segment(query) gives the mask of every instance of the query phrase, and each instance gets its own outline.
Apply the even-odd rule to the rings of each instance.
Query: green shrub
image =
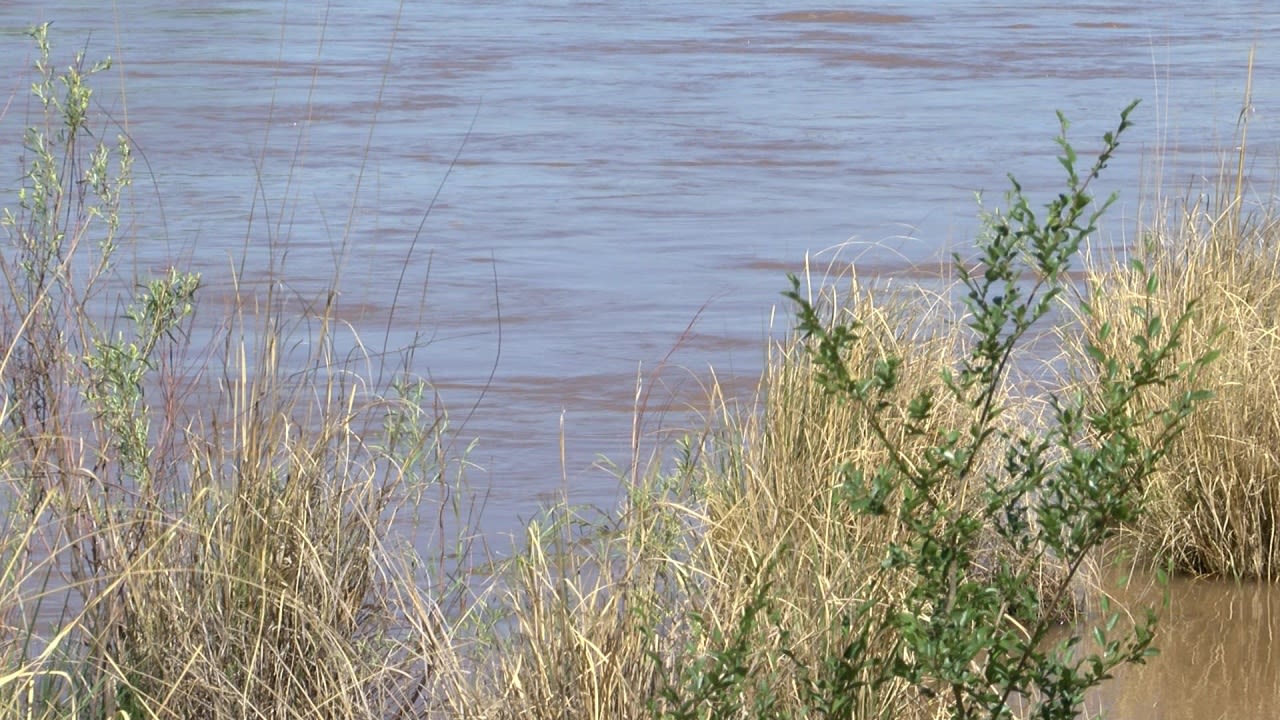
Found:
[[[1111,612],[1086,630],[1094,647],[1086,651],[1080,627],[1054,643],[1055,617],[1044,610],[1062,603],[1087,559],[1124,526],[1142,515],[1142,487],[1172,446],[1195,406],[1210,396],[1194,388],[1154,403],[1151,390],[1184,380],[1192,387],[1215,354],[1202,349],[1184,363],[1174,363],[1192,307],[1181,307],[1171,320],[1136,302],[1137,330],[1127,337],[1130,354],[1122,357],[1093,342],[1085,350],[1101,370],[1089,392],[1049,394],[1049,426],[1041,431],[1000,421],[1007,410],[1003,388],[1021,343],[1067,294],[1069,265],[1113,198],[1094,210],[1089,187],[1112,157],[1135,103],[1124,110],[1117,132],[1107,134],[1097,160],[1082,178],[1062,117],[1061,162],[1067,174],[1067,190],[1049,203],[1043,220],[1036,216],[1015,180],[1006,213],[989,214],[987,232],[979,239],[977,267],[968,271],[957,257],[970,336],[958,363],[904,400],[897,394],[909,359],[892,353],[859,362],[870,329],[845,317],[823,320],[794,277],[790,293],[822,389],[837,401],[858,408],[860,433],[868,433],[887,459],[877,464],[843,463],[835,496],[853,512],[893,528],[874,549],[882,573],[906,584],[868,580],[862,601],[847,604],[838,624],[845,642],[825,658],[794,659],[804,701],[801,707],[767,714],[774,717],[892,717],[902,708],[866,700],[867,695],[913,688],[918,713],[959,718],[1075,718],[1087,692],[1123,663],[1140,663],[1152,651],[1155,611],[1129,626]],[[733,714],[756,685],[742,640],[781,599],[760,594],[741,616],[741,629],[697,666],[699,677],[683,676],[665,691],[664,717],[725,717]],[[1034,573],[1047,562],[1066,568],[1057,580],[1044,587]],[[935,423],[941,407],[967,409],[958,421],[949,414],[940,432]],[[1147,295],[1156,292],[1155,276],[1135,267],[1145,277]],[[782,626],[783,635],[805,629]]]

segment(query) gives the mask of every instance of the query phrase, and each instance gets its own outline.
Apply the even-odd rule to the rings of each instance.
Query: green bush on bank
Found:
[[[1021,341],[1068,290],[1068,269],[1109,201],[1094,211],[1088,188],[1112,156],[1133,106],[1128,107],[1089,172],[1078,176],[1075,153],[1063,134],[1059,139],[1068,186],[1038,219],[1015,181],[1006,213],[990,215],[988,232],[978,242],[978,270],[970,271],[959,261],[968,334],[956,364],[943,363],[934,384],[910,380],[910,397],[901,397],[907,355],[864,352],[866,342],[879,346],[880,329],[842,314],[825,321],[793,276],[790,293],[815,371],[813,385],[857,411],[856,432],[885,453],[880,463],[843,462],[834,496],[864,522],[890,526],[880,542],[858,547],[848,557],[870,577],[836,615],[842,641],[818,657],[798,658],[784,645],[776,651],[797,662],[791,673],[797,705],[780,701],[774,688],[762,688],[753,644],[742,640],[760,620],[792,596],[771,594],[768,576],[742,612],[739,630],[693,661],[695,670],[665,688],[658,716],[671,718],[786,717],[900,717],[910,713],[957,718],[1078,717],[1087,693],[1121,664],[1144,661],[1154,635],[1154,612],[1129,630],[1116,632],[1117,613],[1088,630],[1098,649],[1086,653],[1076,632],[1057,644],[1048,642],[1057,620],[1043,609],[1060,604],[1085,563],[1104,543],[1140,516],[1143,487],[1206,392],[1192,389],[1163,403],[1152,403],[1150,389],[1185,380],[1192,386],[1215,354],[1204,351],[1182,366],[1173,362],[1191,306],[1168,319],[1139,304],[1132,308],[1141,329],[1129,337],[1130,355],[1122,359],[1091,343],[1084,351],[1101,369],[1088,393],[1050,395],[1051,422],[1046,430],[1003,425],[1004,385]],[[1040,584],[1034,572],[1047,561],[1066,567],[1056,583]],[[803,629],[782,625],[776,629],[786,638]]]
[[[516,579],[520,628],[493,674],[516,684],[516,675],[558,678],[545,692],[529,693],[526,680],[498,716],[714,718],[761,717],[1077,717],[1088,692],[1121,664],[1142,661],[1151,649],[1155,618],[1150,612],[1130,627],[1106,607],[1100,622],[1056,641],[1062,608],[1072,604],[1080,574],[1110,539],[1142,516],[1143,489],[1207,393],[1198,388],[1215,354],[1204,347],[1177,363],[1192,305],[1163,314],[1132,303],[1138,329],[1121,338],[1128,356],[1094,342],[1084,349],[1099,370],[1087,391],[1050,393],[1045,427],[1031,427],[1011,409],[1009,374],[1024,340],[1071,293],[1068,272],[1109,201],[1096,210],[1089,190],[1128,126],[1129,106],[1091,168],[1082,175],[1064,133],[1059,139],[1067,187],[1038,218],[1015,182],[1006,213],[990,214],[973,271],[961,269],[961,322],[923,322],[920,303],[888,301],[856,288],[847,301],[808,299],[795,279],[788,297],[797,305],[801,340],[771,361],[762,385],[761,409],[725,423],[732,431],[689,444],[679,472],[642,482],[608,539],[585,545],[531,534],[527,560],[540,562],[539,572]],[[1175,382],[1189,389],[1166,399],[1154,391]],[[572,555],[568,573],[551,558]],[[935,314],[944,303],[932,296],[926,303]],[[1147,293],[1159,284],[1146,272]],[[636,626],[660,629],[637,635]]]

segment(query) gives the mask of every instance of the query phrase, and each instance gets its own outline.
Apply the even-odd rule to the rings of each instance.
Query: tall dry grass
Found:
[[[194,389],[185,402],[160,408],[145,401],[133,405],[152,450],[161,446],[155,428],[174,433],[163,449],[134,459],[125,458],[121,432],[89,398],[102,383],[73,352],[52,356],[66,402],[78,411],[48,417],[36,428],[15,414],[4,415],[4,541],[0,548],[0,711],[6,717],[416,718],[441,703],[456,673],[446,606],[463,588],[457,579],[425,571],[439,565],[410,546],[413,530],[400,522],[407,505],[430,502],[429,491],[451,481],[446,423],[412,382],[374,393],[330,358],[319,358],[310,371],[283,367],[278,351],[286,331],[274,327],[268,312],[260,339],[232,341],[213,398]],[[31,401],[31,370],[5,373],[13,392]],[[176,379],[160,372],[145,381],[150,389]],[[86,315],[61,318],[74,328]]]
[[[1267,208],[1247,212],[1243,185],[1224,184],[1215,195],[1187,201],[1169,213],[1172,217],[1155,225],[1145,237],[1145,258],[1155,284],[1153,308],[1168,319],[1195,302],[1194,312],[1187,326],[1182,360],[1210,346],[1221,351],[1206,377],[1217,395],[1194,416],[1145,491],[1149,512],[1134,534],[1142,547],[1185,572],[1270,579],[1280,574],[1280,420],[1280,329],[1280,223]],[[1127,343],[1140,319],[1129,307],[1145,294],[1148,277],[1130,269],[1106,265],[1089,268],[1091,315],[1084,317],[1085,330],[1095,342],[1114,351]],[[1165,388],[1166,398],[1190,389],[1175,382]],[[1105,338],[1100,330],[1105,324],[1112,328]]]
[[[815,386],[805,353],[794,338],[776,347],[759,389],[758,406],[739,413],[719,404],[719,415],[702,435],[688,439],[674,470],[654,470],[634,479],[624,508],[609,518],[560,507],[529,526],[523,549],[508,565],[491,602],[507,624],[481,645],[473,702],[479,717],[646,718],[663,711],[662,689],[685,681],[684,672],[737,640],[743,645],[742,672],[751,677],[745,695],[777,694],[778,708],[805,706],[791,667],[829,657],[839,640],[841,612],[879,591],[885,576],[873,571],[889,530],[871,526],[841,507],[833,491],[840,462],[872,462],[870,444],[852,408],[832,401]],[[938,364],[950,350],[946,337],[929,338],[925,329],[903,333],[911,313],[903,302],[881,302],[856,287],[849,296],[831,303],[832,312],[856,314],[876,330],[865,357],[849,359],[861,364],[892,348],[911,358],[909,387],[937,380]],[[901,688],[863,700],[868,707],[901,710],[909,705]],[[743,613],[761,598],[770,606],[756,627],[742,628]]]
[[[1131,307],[1140,296],[1153,312],[1168,319],[1193,306],[1179,360],[1184,361],[1211,347],[1220,352],[1207,377],[1216,396],[1196,413],[1145,490],[1148,511],[1131,535],[1157,561],[1188,573],[1271,579],[1280,576],[1280,386],[1277,375],[1280,359],[1280,223],[1273,203],[1252,203],[1248,122],[1252,112],[1252,52],[1236,134],[1236,152],[1223,158],[1216,185],[1207,192],[1160,205],[1138,248],[1146,273],[1108,260],[1088,267],[1089,312],[1080,317],[1084,335],[1106,349],[1119,349],[1138,329],[1139,317]],[[1184,380],[1166,385],[1164,399],[1190,391]],[[1079,364],[1087,373],[1098,370],[1081,356]]]
[[[1090,311],[1081,318],[1084,336],[1108,349],[1119,349],[1138,329],[1139,316],[1131,308],[1136,298],[1145,296],[1153,311],[1168,320],[1194,305],[1178,360],[1185,361],[1211,347],[1220,353],[1207,378],[1216,396],[1196,413],[1145,490],[1148,511],[1131,535],[1156,560],[1188,573],[1271,579],[1280,577],[1280,385],[1275,368],[1280,367],[1280,222],[1273,203],[1254,203],[1249,175],[1248,122],[1252,112],[1252,52],[1236,134],[1236,153],[1225,156],[1212,190],[1161,206],[1139,249],[1146,273],[1108,261],[1089,265],[1088,278]],[[1190,391],[1184,380],[1166,385],[1164,399]],[[1084,358],[1077,365],[1090,368]]]
[[[282,295],[281,284],[233,287],[233,307],[214,346],[192,348],[190,327],[201,293],[201,277],[176,270],[143,276],[118,262],[119,250],[130,245],[125,199],[131,182],[131,148],[124,138],[92,124],[90,77],[108,67],[76,57],[67,69],[51,60],[47,26],[32,31],[39,52],[23,189],[2,223],[8,240],[0,255],[0,381],[0,716],[8,718],[418,718],[447,706],[447,690],[460,676],[449,637],[452,602],[466,587],[450,570],[454,545],[439,537],[439,559],[411,547],[414,529],[400,520],[454,479],[448,425],[426,384],[392,371],[397,358],[366,351],[357,338],[342,336],[336,303]]]
[[[871,600],[885,607],[908,589],[904,578],[882,567],[889,544],[904,539],[892,513],[880,518],[867,517],[847,505],[840,492],[842,465],[869,470],[888,464],[888,451],[875,435],[862,407],[830,395],[819,383],[810,355],[797,337],[774,346],[759,389],[759,410],[725,418],[739,446],[723,449],[733,462],[707,475],[705,557],[721,600],[717,617],[738,618],[757,583],[769,581],[771,622],[768,674],[777,675],[788,706],[805,707],[800,687],[793,685],[792,664],[818,668],[829,658],[840,655],[848,638],[845,623],[854,609]],[[936,442],[947,427],[958,427],[966,411],[942,391],[941,370],[954,364],[963,328],[945,296],[919,291],[891,292],[863,285],[851,274],[842,290],[829,289],[819,300],[831,325],[853,322],[861,327],[861,339],[846,361],[857,377],[871,374],[874,364],[888,357],[903,357],[899,385],[882,400],[888,414],[882,417],[893,443],[907,454]],[[912,688],[893,686],[866,690],[856,703],[858,717],[928,715],[928,702]],[[908,437],[905,410],[910,399],[927,387],[939,391],[940,405],[924,435]],[[976,488],[950,487],[939,501],[960,506],[976,500]],[[871,638],[870,652],[889,651],[888,637]],[[785,636],[775,629],[790,628]]]
[[[529,526],[522,551],[509,563],[491,601],[505,625],[476,646],[479,668],[471,698],[477,717],[600,718],[699,717],[711,707],[680,703],[700,693],[714,694],[719,712],[734,708],[729,717],[812,711],[814,685],[849,646],[854,618],[877,618],[909,589],[908,579],[882,567],[890,544],[905,540],[892,514],[874,519],[851,508],[840,493],[842,465],[872,469],[889,460],[860,407],[833,397],[820,386],[812,360],[798,336],[774,344],[753,405],[745,408],[727,403],[714,385],[708,395],[714,412],[703,433],[685,437],[673,469],[657,469],[633,479],[622,511],[600,517],[561,507]],[[842,290],[825,289],[820,301],[831,323],[857,321],[864,337],[846,362],[861,375],[885,357],[904,357],[900,384],[883,400],[888,410],[880,417],[896,445],[909,453],[937,442],[945,428],[966,427],[974,411],[942,391],[942,369],[954,365],[966,329],[945,294],[866,287],[851,274]],[[901,683],[863,688],[849,710],[853,717],[932,717],[939,709],[918,689]],[[939,405],[923,435],[909,435],[905,407],[924,387],[938,390]],[[878,624],[870,628],[866,652],[892,653],[891,629]],[[941,501],[959,508],[976,501],[980,487],[949,487]],[[1061,579],[1062,570],[1045,561],[1044,586]],[[985,561],[997,562],[995,540]]]

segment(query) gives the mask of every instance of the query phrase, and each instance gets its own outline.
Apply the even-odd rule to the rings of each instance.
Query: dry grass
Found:
[[[139,409],[158,424],[181,429],[164,455],[152,454],[143,472],[122,465],[110,430],[76,413],[55,433],[47,422],[38,437],[6,416],[9,446],[3,478],[8,494],[0,603],[5,639],[0,672],[0,713],[7,717],[417,718],[443,695],[438,686],[454,667],[444,610],[447,578],[428,578],[413,569],[416,557],[398,537],[398,509],[407,501],[421,502],[424,487],[444,481],[444,421],[410,395],[378,397],[322,357],[311,372],[286,374],[274,349],[281,343],[268,318],[257,350],[245,340],[231,343],[220,390],[221,406],[193,395],[175,418],[147,405]],[[78,454],[64,461],[80,471],[71,479],[36,464],[79,430]],[[19,501],[24,497],[42,498],[32,507]]]
[[[785,708],[803,706],[785,649],[805,664],[830,656],[840,638],[840,619],[857,602],[883,590],[884,574],[873,572],[890,530],[869,524],[841,506],[834,492],[839,462],[881,462],[851,407],[833,401],[815,386],[805,353],[794,339],[777,348],[759,390],[759,407],[737,415],[722,406],[717,429],[690,444],[675,472],[653,472],[635,480],[627,506],[611,520],[585,519],[563,507],[529,528],[524,551],[510,563],[494,604],[510,624],[481,650],[486,670],[473,695],[478,717],[648,718],[662,687],[680,681],[682,672],[738,634],[743,613],[762,592],[770,608],[769,616],[749,632],[748,674],[769,680],[745,693],[775,692]],[[867,356],[849,360],[860,364],[891,350],[911,357],[904,394],[924,382],[937,382],[938,363],[950,350],[948,338],[929,339],[923,326],[908,334],[901,331],[908,309],[900,303],[881,304],[855,288],[856,301],[832,303],[833,312],[856,313],[870,328]],[[866,707],[903,709],[910,700],[901,688],[863,700]]]
[[[848,507],[838,490],[843,481],[838,470],[845,464],[870,471],[888,463],[888,454],[857,405],[831,396],[818,385],[812,363],[802,344],[793,339],[775,347],[760,387],[761,410],[728,420],[742,447],[729,472],[708,475],[706,561],[717,580],[728,619],[749,599],[753,584],[741,582],[768,567],[777,627],[795,629],[785,640],[799,664],[814,667],[840,653],[846,637],[842,624],[853,608],[869,600],[887,604],[907,589],[902,578],[880,568],[889,543],[904,539],[894,517],[870,518]],[[886,400],[886,414],[881,417],[892,440],[909,455],[935,440],[944,427],[957,427],[965,411],[942,392],[940,370],[954,362],[960,327],[945,298],[929,294],[872,292],[850,277],[848,290],[838,297],[833,290],[823,299],[832,323],[851,320],[861,325],[861,341],[847,362],[860,375],[869,373],[875,361],[888,357],[904,357],[900,384]],[[898,718],[924,709],[920,695],[908,687],[887,687],[858,699],[859,715],[873,717],[887,712]],[[929,386],[943,399],[926,435],[908,438],[902,414],[910,398]],[[972,501],[976,488],[954,487],[943,501],[963,505]],[[770,671],[786,678],[788,665],[775,656]],[[773,636],[774,654],[783,649],[781,636]]]
[[[429,595],[418,593],[413,577],[385,536],[396,505],[405,499],[407,486],[424,479],[404,477],[396,457],[386,457],[369,442],[379,434],[358,426],[380,410],[330,382],[311,419],[276,387],[276,359],[265,356],[253,375],[244,367],[229,400],[226,421],[215,415],[207,427],[193,426],[188,434],[190,501],[164,528],[167,536],[161,547],[125,577],[118,647],[131,694],[158,717],[389,717],[414,710],[447,641]],[[174,635],[173,626],[191,629]]]
[[[423,564],[450,565],[420,556],[409,546],[416,528],[399,520],[401,507],[428,503],[424,492],[452,481],[447,426],[426,386],[382,368],[405,358],[371,353],[337,321],[336,290],[323,301],[283,296],[279,283],[262,290],[238,285],[216,346],[194,349],[188,340],[201,279],[175,270],[149,278],[117,265],[118,250],[129,244],[121,217],[131,178],[131,149],[123,138],[112,146],[109,131],[89,129],[91,69],[78,57],[69,71],[50,59],[45,26],[32,31],[40,53],[32,87],[45,101],[27,136],[27,171],[19,201],[0,223],[9,241],[0,256],[0,715],[6,718],[417,718],[444,706],[445,689],[459,678],[445,609],[462,586],[445,573],[423,574]],[[308,308],[302,319],[284,310],[289,304]]]
[[[1240,192],[1219,193],[1217,201],[1205,199],[1183,205],[1173,220],[1155,227],[1149,235],[1146,261],[1156,282],[1153,308],[1170,321],[1194,301],[1193,315],[1186,326],[1182,360],[1213,346],[1221,352],[1204,379],[1217,396],[1197,412],[1146,490],[1149,512],[1135,534],[1141,546],[1185,572],[1274,579],[1280,571],[1280,543],[1275,522],[1280,518],[1280,382],[1275,371],[1280,365],[1280,225],[1271,214],[1245,215]],[[1090,339],[1115,353],[1137,329],[1138,316],[1129,308],[1144,292],[1147,279],[1135,270],[1103,266],[1090,269],[1092,317],[1084,319]],[[1181,383],[1165,387],[1166,398],[1192,389]],[[1103,340],[1098,332],[1105,322],[1112,326],[1111,336]]]
[[[1280,385],[1275,368],[1280,367],[1280,227],[1273,202],[1250,206],[1248,123],[1252,110],[1252,52],[1236,134],[1236,154],[1225,156],[1212,192],[1161,207],[1159,216],[1143,236],[1142,260],[1150,276],[1109,263],[1095,264],[1087,272],[1093,313],[1080,319],[1086,338],[1113,351],[1135,333],[1138,316],[1130,307],[1152,281],[1151,308],[1169,323],[1195,303],[1184,331],[1180,362],[1213,347],[1220,353],[1203,381],[1217,396],[1198,410],[1145,490],[1148,512],[1132,533],[1139,547],[1151,553],[1155,560],[1187,573],[1270,579],[1280,576]],[[1168,384],[1160,401],[1191,390],[1185,382]]]
[[[864,617],[875,618],[907,589],[907,580],[881,568],[889,543],[904,540],[893,517],[870,518],[850,508],[839,493],[841,464],[871,469],[889,460],[858,406],[835,399],[818,385],[810,357],[796,337],[774,346],[753,407],[732,411],[713,386],[711,397],[718,414],[703,435],[685,445],[675,470],[635,478],[625,509],[610,518],[586,518],[564,507],[529,527],[525,548],[510,564],[492,604],[508,625],[478,646],[481,667],[471,702],[477,717],[584,718],[645,718],[673,706],[659,695],[664,687],[695,688],[707,663],[728,657],[745,679],[734,686],[740,717],[751,717],[757,702],[772,702],[772,710],[802,712],[810,706],[800,668],[817,669],[842,653],[850,638],[846,622],[867,602],[878,603]],[[948,427],[966,427],[972,412],[942,390],[941,368],[953,365],[964,329],[945,294],[872,291],[850,277],[846,291],[827,290],[822,303],[832,320],[857,320],[864,338],[848,361],[862,373],[886,356],[906,359],[882,420],[904,451],[921,450]],[[865,689],[856,702],[855,717],[931,717],[938,710],[915,688],[900,684]],[[903,413],[909,399],[926,386],[938,389],[939,406],[923,436],[908,436]],[[945,502],[962,505],[976,501],[978,487],[953,487]],[[890,652],[889,628],[871,628],[871,652]],[[1044,567],[1045,587],[1061,578],[1061,568]]]

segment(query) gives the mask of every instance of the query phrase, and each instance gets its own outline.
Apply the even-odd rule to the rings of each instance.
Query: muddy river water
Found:
[[[977,231],[975,191],[998,200],[1010,171],[1040,197],[1058,188],[1054,110],[1064,111],[1083,155],[1135,97],[1145,99],[1100,189],[1121,191],[1098,242],[1124,246],[1159,189],[1177,195],[1212,178],[1240,117],[1250,47],[1257,45],[1250,124],[1252,200],[1270,200],[1280,156],[1280,8],[1262,0],[1043,3],[936,0],[801,5],[753,0],[722,2],[561,0],[307,3],[278,0],[47,2],[11,0],[0,5],[0,66],[5,67],[0,188],[12,198],[22,125],[33,109],[25,95],[33,49],[21,29],[50,19],[61,64],[75,47],[116,62],[97,90],[97,105],[129,133],[145,159],[135,188],[133,225],[141,267],[191,266],[202,272],[214,305],[242,259],[247,279],[276,281],[302,299],[336,283],[350,332],[376,347],[426,340],[412,367],[432,379],[464,436],[476,438],[471,483],[487,489],[486,527],[500,535],[551,497],[608,506],[618,482],[596,459],[629,462],[638,378],[648,406],[639,424],[642,455],[655,446],[654,433],[688,422],[677,409],[698,404],[711,366],[728,388],[749,389],[764,360],[764,339],[786,325],[771,317],[789,269],[856,259],[863,274],[889,276],[962,250]],[[1113,718],[1271,718],[1280,699],[1280,668],[1272,638],[1280,597],[1272,587],[1176,583],[1161,657],[1107,690],[1103,700]]]

